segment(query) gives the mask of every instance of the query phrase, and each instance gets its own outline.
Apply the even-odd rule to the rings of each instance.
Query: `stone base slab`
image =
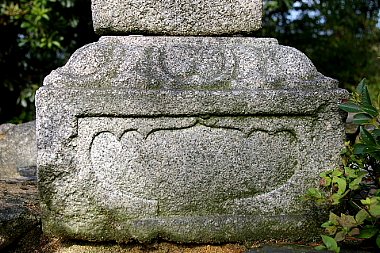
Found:
[[[339,101],[347,97],[347,92],[338,88],[335,81],[320,74],[306,57],[297,50],[281,46],[271,39],[260,40],[248,38],[188,38],[104,37],[98,42],[79,49],[64,67],[52,72],[45,80],[45,86],[38,90],[36,101],[37,111],[38,178],[43,214],[44,233],[72,239],[127,242],[131,240],[148,241],[158,238],[176,242],[214,243],[274,239],[310,239],[320,232],[315,210],[300,200],[307,188],[317,186],[319,173],[337,166],[344,136],[342,116],[338,108]]]

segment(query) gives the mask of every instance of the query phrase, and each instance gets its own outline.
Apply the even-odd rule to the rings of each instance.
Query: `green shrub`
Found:
[[[373,240],[380,249],[380,224],[379,222],[380,214],[380,127],[379,102],[375,105],[371,100],[365,80],[362,80],[355,91],[351,96],[350,100],[344,102],[340,105],[340,109],[353,114],[353,123],[357,125],[356,135],[352,140],[345,143],[345,147],[342,151],[342,165],[332,170],[324,172],[320,174],[321,180],[319,189],[314,188],[308,189],[306,197],[313,200],[319,205],[327,207],[330,211],[329,219],[321,225],[323,226],[327,235],[322,235],[323,245],[318,246],[317,249],[327,249],[336,252],[340,251],[339,243],[343,241],[356,240]]]

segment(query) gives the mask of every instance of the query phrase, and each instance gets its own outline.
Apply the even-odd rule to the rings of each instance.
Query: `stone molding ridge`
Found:
[[[65,66],[59,68],[46,77],[44,81],[44,86],[63,87],[100,88],[118,88],[144,90],[216,90],[295,89],[333,89],[338,87],[335,80],[324,76],[318,71],[306,55],[294,48],[279,45],[276,39],[269,39],[241,37],[182,37],[104,36],[99,41],[87,45],[77,50],[71,57]]]

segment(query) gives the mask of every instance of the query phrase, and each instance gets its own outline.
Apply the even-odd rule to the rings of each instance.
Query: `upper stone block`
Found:
[[[261,28],[262,4],[262,0],[164,0],[160,1],[144,0],[92,0],[92,15],[95,32],[101,35],[122,34],[132,34],[181,35],[219,35],[234,34],[253,31]]]

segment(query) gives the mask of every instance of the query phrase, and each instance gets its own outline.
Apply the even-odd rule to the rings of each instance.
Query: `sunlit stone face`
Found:
[[[129,34],[127,33],[142,34],[179,35],[222,35],[235,34],[257,30],[261,27],[262,5],[262,0],[184,0],[180,1],[176,0],[153,1],[143,0],[111,0],[107,1],[103,0],[92,0],[93,23],[95,31],[100,34]]]

